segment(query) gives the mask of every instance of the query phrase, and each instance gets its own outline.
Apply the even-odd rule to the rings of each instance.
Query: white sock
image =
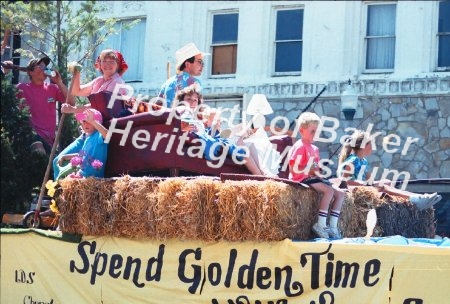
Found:
[[[330,227],[336,228],[337,226],[340,214],[340,211],[335,210],[331,210],[330,215]]]
[[[324,227],[328,226],[326,224],[327,217],[328,215],[328,212],[325,210],[319,210],[319,214],[317,223],[321,226]]]

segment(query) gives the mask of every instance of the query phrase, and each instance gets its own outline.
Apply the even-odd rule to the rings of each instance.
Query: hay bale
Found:
[[[419,210],[415,205],[403,202],[391,201],[390,203],[384,204],[377,208],[378,221],[384,236],[400,235],[409,238],[421,237],[430,238],[434,238],[435,232],[434,209],[430,208],[423,210]]]
[[[380,194],[375,187],[355,187],[351,192],[347,192],[341,212],[339,223],[342,233],[344,237],[358,237],[365,236],[367,232],[366,225],[366,220],[368,212],[372,209],[375,209],[385,202],[380,198]],[[374,230],[373,236],[381,236],[381,229],[378,223]]]
[[[80,195],[78,203],[79,204],[78,215],[78,223],[81,229],[79,233],[86,235],[96,235],[100,236],[112,234],[110,222],[112,218],[113,205],[114,185],[114,180],[108,180],[92,178],[86,178],[82,190],[84,193]]]
[[[318,194],[313,189],[272,180],[259,181],[255,180],[227,180],[223,182],[207,177],[162,179],[145,177],[139,178],[126,176],[115,179],[61,179],[62,194],[58,199],[58,205],[61,212],[60,224],[64,232],[92,235],[112,235],[117,237],[140,238],[150,238],[160,240],[172,238],[211,241],[223,240],[234,241],[274,241],[290,238],[296,240],[307,240],[313,237],[311,228],[317,220],[319,205]],[[366,217],[369,210],[373,208],[377,211],[378,221],[373,236],[385,236],[398,234],[408,237],[434,237],[434,209],[420,211],[414,206],[397,197],[380,198],[380,194],[375,187],[355,187],[352,192],[347,193],[341,213],[339,225],[345,237],[360,237],[366,234]]]
[[[405,237],[422,237],[433,238],[435,234],[434,217],[434,210],[430,208],[426,210],[420,211],[414,205],[409,203],[407,199],[397,196],[388,195],[383,198],[380,197],[381,193],[374,187],[354,187],[351,193],[348,193],[342,209],[339,224],[345,237],[357,237],[366,235],[366,223],[367,213],[372,209],[376,210],[378,220],[374,232],[373,237],[379,237],[397,235],[401,235]]]
[[[233,241],[251,240],[258,241],[270,241],[281,240],[287,237],[298,238],[302,239],[305,234],[304,223],[306,219],[311,217],[311,201],[309,196],[311,192],[303,192],[299,191],[294,187],[278,182],[269,180],[263,181],[234,181],[228,180],[223,183],[220,188],[219,197],[217,202],[220,214],[219,231],[222,238],[226,240]],[[309,235],[310,227],[307,227],[307,234]]]
[[[78,233],[86,235],[95,235],[102,236],[111,234],[109,227],[111,204],[111,199],[114,192],[113,188],[114,180],[91,178],[86,179],[65,179],[60,181],[63,191],[64,202],[61,203],[59,207],[62,214],[62,231],[72,233]]]
[[[219,191],[220,183],[209,179],[202,178],[197,180],[197,182],[192,182],[187,185],[194,201],[198,201],[199,211],[199,219],[197,227],[197,238],[207,241],[212,241],[220,239],[218,224],[220,220],[220,215],[218,211],[217,200],[217,194]]]
[[[62,195],[58,197],[57,202],[58,208],[61,214],[59,225],[62,231],[70,233],[78,233],[80,229],[78,226],[77,216],[78,210],[77,197],[78,193],[73,189],[80,188],[81,180],[69,179],[64,179],[59,182],[61,186],[62,190]]]
[[[311,188],[305,188],[298,186],[288,186],[286,190],[287,191],[287,195],[290,199],[283,202],[284,207],[279,209],[288,211],[288,217],[290,214],[290,218],[287,217],[289,225],[283,225],[283,229],[286,233],[288,238],[296,240],[308,240],[313,237],[311,228],[317,220],[319,205],[319,196],[317,192]]]
[[[112,235],[117,237],[140,238],[151,238],[156,234],[155,217],[154,209],[157,203],[157,197],[159,180],[144,178],[132,178],[128,175],[115,181],[115,194],[111,210],[112,217],[111,226]]]
[[[206,216],[201,212],[207,209],[210,214],[214,212],[211,206],[214,204],[216,188],[208,178],[199,178],[196,180],[192,180],[180,178],[171,178],[160,182],[159,186],[158,199],[155,210],[156,220],[156,239],[163,240],[169,238],[192,239],[200,239],[206,235],[202,232],[206,222],[209,230],[215,223],[208,222],[204,217]],[[211,235],[208,239],[214,239],[215,235]],[[216,217],[213,215],[211,221]]]

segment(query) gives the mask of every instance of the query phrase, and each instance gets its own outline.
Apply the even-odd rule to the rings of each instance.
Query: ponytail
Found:
[[[357,150],[363,148],[362,146],[363,142],[365,144],[370,138],[370,134],[366,132],[359,130],[355,131],[352,135],[347,138],[346,139],[341,152],[339,156],[339,164],[342,164],[348,157],[352,151],[353,150]]]
[[[339,165],[343,164],[346,159],[347,159],[351,152],[353,148],[352,149],[351,142],[351,137],[348,137],[342,148],[341,152],[339,156]]]

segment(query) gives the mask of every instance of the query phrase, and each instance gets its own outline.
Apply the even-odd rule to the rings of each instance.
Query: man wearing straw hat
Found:
[[[164,98],[167,103],[166,107],[171,107],[172,102],[174,99],[177,91],[196,83],[198,83],[201,88],[201,83],[199,79],[192,76],[200,76],[203,70],[204,63],[203,59],[205,55],[210,55],[207,53],[201,52],[192,41],[176,51],[175,55],[176,59],[176,68],[177,74],[167,80],[162,86],[159,93],[159,97]]]

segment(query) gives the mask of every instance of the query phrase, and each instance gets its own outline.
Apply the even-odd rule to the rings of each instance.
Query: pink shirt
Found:
[[[307,165],[310,158],[313,158],[314,162],[318,163],[320,159],[319,150],[317,146],[307,143],[302,140],[298,140],[293,146],[291,155],[289,161],[290,171],[289,175],[289,179],[294,180],[292,181],[302,182],[306,177],[311,176],[306,172],[292,172],[295,171],[301,171]],[[298,162],[298,166],[294,165],[297,159],[299,158]]]
[[[99,92],[106,91],[113,92],[115,87],[117,83],[123,84],[124,82],[120,75],[116,72],[112,77],[111,79],[106,80],[101,76],[96,78],[88,84],[92,85],[92,89],[91,94],[94,94]]]
[[[17,95],[18,98],[25,98],[25,102],[29,107],[31,116],[30,121],[33,128],[38,135],[50,145],[52,146],[55,138],[56,120],[56,101],[63,103],[66,99],[56,84],[46,83],[42,85],[38,85],[31,83],[19,83],[17,87],[19,91]]]

